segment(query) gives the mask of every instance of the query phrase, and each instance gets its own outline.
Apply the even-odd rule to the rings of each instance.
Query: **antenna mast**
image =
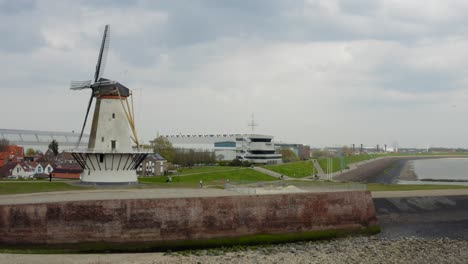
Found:
[[[254,115],[253,113],[251,116],[251,122],[249,123],[248,124],[249,127],[250,125],[252,134],[254,134],[254,130],[257,125],[258,127],[258,123],[255,123],[254,116]]]

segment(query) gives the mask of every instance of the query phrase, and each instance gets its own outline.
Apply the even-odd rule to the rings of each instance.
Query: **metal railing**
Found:
[[[256,190],[260,188],[264,190],[277,190],[281,191],[281,189],[286,187],[293,186],[305,192],[328,192],[351,191],[362,191],[367,190],[367,185],[362,183],[344,182],[320,181],[287,181],[257,182],[240,181],[238,182],[227,182],[223,185],[225,189],[244,194],[254,195],[258,193]]]

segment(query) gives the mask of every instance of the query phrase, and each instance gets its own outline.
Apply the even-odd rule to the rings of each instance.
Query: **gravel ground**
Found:
[[[387,239],[376,237],[351,237],[331,241],[317,242],[306,242],[244,248],[235,248],[227,250],[217,249],[186,251],[171,253],[116,254],[72,255],[52,255],[0,254],[0,263],[48,263],[52,264],[59,263],[86,263],[99,264],[122,263],[142,264],[171,263],[240,263],[244,264],[253,263],[417,263],[468,263],[468,240],[453,240],[445,238],[432,239],[410,238]]]

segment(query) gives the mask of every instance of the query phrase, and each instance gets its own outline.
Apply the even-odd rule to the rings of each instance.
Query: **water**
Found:
[[[468,158],[445,158],[441,159],[433,159],[415,160],[411,161],[414,167],[414,171],[420,180],[425,179],[440,180],[442,181],[399,181],[400,184],[445,184],[468,185],[468,162]],[[446,182],[447,180],[466,181],[466,182]]]

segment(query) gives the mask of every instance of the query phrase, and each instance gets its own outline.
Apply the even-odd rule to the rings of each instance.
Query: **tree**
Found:
[[[10,143],[7,139],[3,138],[1,139],[0,140],[0,152],[1,152],[5,151],[10,144]]]
[[[345,144],[342,148],[342,151],[343,155],[348,156],[352,155],[353,154],[353,150],[349,147],[346,145]]]
[[[299,159],[299,158],[291,149],[287,148],[284,148],[279,150],[279,151],[282,155],[282,158],[283,162],[287,163],[288,162],[298,161]]]
[[[52,150],[55,156],[57,156],[59,152],[59,148],[58,143],[56,140],[52,140],[52,141],[48,146],[48,148]]]
[[[34,156],[37,152],[32,148],[28,148],[26,152],[26,156]]]
[[[176,151],[171,142],[166,138],[162,136],[159,136],[152,141],[152,145],[154,153],[157,153],[166,159],[167,161],[172,163],[174,160],[174,158]]]

